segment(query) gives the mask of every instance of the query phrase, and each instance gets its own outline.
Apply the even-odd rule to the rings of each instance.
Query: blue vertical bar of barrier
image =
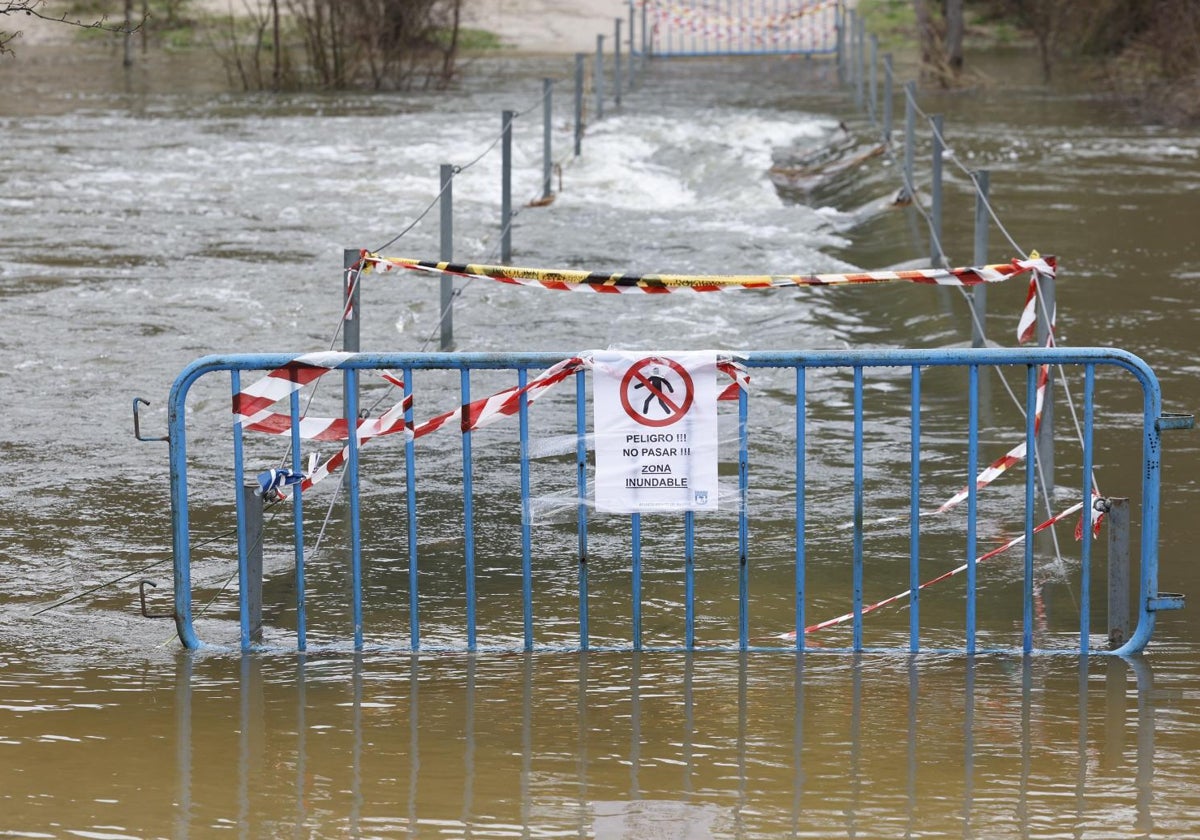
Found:
[[[528,401],[524,390],[527,384],[527,369],[523,367],[518,369],[518,386],[522,391],[519,401],[520,467],[522,563],[522,592],[524,627],[524,649],[528,651],[533,649],[532,571],[531,524],[529,456]]]
[[[419,588],[418,584],[419,574],[415,457],[414,441],[411,437],[406,440],[405,451],[405,463],[406,501],[408,525],[409,571],[409,605],[410,649],[418,651],[420,644],[419,615]],[[406,407],[404,414],[406,429],[413,429],[412,399],[413,395],[413,368],[407,368],[403,370],[404,396]]]
[[[968,369],[969,375],[968,399],[969,403],[968,431],[967,498],[967,565],[966,642],[968,656],[976,652],[976,614],[977,592],[976,546],[977,542],[977,475],[979,418],[979,366],[971,364]]]
[[[1089,655],[1090,643],[1091,558],[1092,536],[1091,520],[1093,500],[1092,492],[1094,409],[1095,364],[1089,364],[1085,366],[1084,401],[1082,498],[1084,502],[1081,555],[1080,624],[1080,653],[1085,656]]]
[[[739,650],[748,649],[749,631],[748,606],[749,584],[748,490],[748,412],[747,391],[741,387],[738,391],[739,426],[739,526],[738,530],[739,564]]]
[[[238,563],[240,644],[243,651],[250,649],[250,626],[248,594],[249,588],[249,578],[248,561],[249,550],[246,531],[246,513],[242,490],[244,478],[243,429],[240,421],[234,424],[233,434],[234,476]],[[231,375],[231,389],[235,402],[240,392],[240,371],[232,370]]]
[[[801,365],[796,368],[796,416],[795,421],[796,457],[795,547],[795,649],[799,651],[805,650],[805,636],[806,618],[805,614],[806,562],[806,368]]]
[[[685,549],[685,647],[689,650],[693,650],[695,646],[695,600],[694,565],[695,553],[694,512],[689,510],[684,513]]]
[[[1035,525],[1035,478],[1038,460],[1035,439],[1036,396],[1038,372],[1037,365],[1027,365],[1027,382],[1025,406],[1026,416],[1026,468],[1023,589],[1023,619],[1022,650],[1027,653],[1032,650],[1034,529]]]
[[[349,455],[347,465],[347,471],[351,548],[352,610],[354,634],[354,650],[361,650],[363,642],[361,543],[359,489],[358,394],[358,371],[348,368],[345,372],[346,382],[346,406]]]
[[[920,463],[921,423],[920,419],[921,401],[921,368],[915,364],[912,368],[911,390],[910,485],[910,511],[909,606],[909,649],[912,654],[920,651],[920,613],[919,609],[920,595]]]
[[[1161,413],[1161,392],[1156,379],[1144,384],[1143,423],[1142,520],[1140,543],[1140,594],[1138,612],[1138,622],[1133,635],[1125,644],[1134,648],[1131,652],[1140,651],[1150,639],[1157,613],[1148,609],[1147,597],[1158,597],[1158,546],[1161,469],[1161,433],[1158,427],[1158,419]]]
[[[190,569],[190,520],[188,502],[186,427],[186,414],[181,401],[171,399],[168,409],[168,420],[170,431],[167,441],[169,450],[170,470],[170,488],[172,527],[172,542],[174,589],[174,609],[176,628],[181,642],[187,650],[197,649],[201,643],[195,633],[192,612],[192,593]]]
[[[468,650],[474,652],[477,647],[476,578],[476,561],[474,523],[472,447],[472,431],[464,430],[462,434],[462,457],[464,508],[464,549],[467,638]],[[460,370],[460,391],[461,405],[469,405],[471,401],[470,370],[465,367]]]
[[[633,648],[638,651],[642,650],[641,629],[641,608],[642,604],[641,583],[641,525],[640,514],[634,512],[631,516],[632,568],[632,628]]]
[[[305,651],[307,645],[306,595],[303,518],[303,496],[301,485],[297,484],[294,489],[293,504],[293,519],[295,562],[296,566],[295,576],[297,619],[297,649],[301,652]],[[300,430],[300,403],[298,390],[293,390],[290,396],[292,462],[293,472],[300,473],[303,469]]]
[[[587,556],[588,549],[587,516],[587,456],[586,383],[584,371],[580,371],[575,374],[576,386],[576,415],[577,435],[576,448],[578,504],[577,509],[578,549],[579,567],[578,572],[580,649],[586,651],[589,646],[588,611],[588,579]]]
[[[855,653],[862,650],[863,586],[863,561],[864,542],[863,531],[864,508],[863,469],[863,367],[854,366],[854,458],[853,565],[853,646]]]

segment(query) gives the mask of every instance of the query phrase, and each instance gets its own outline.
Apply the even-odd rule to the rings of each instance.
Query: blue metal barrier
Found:
[[[995,489],[1000,509],[981,519],[976,481],[984,444],[980,371],[993,368],[1024,372],[1025,451],[1034,452],[1037,371],[1042,364],[1079,371],[1085,382],[1078,489],[1091,504],[1096,371],[1127,372],[1108,390],[1140,404],[1141,494],[1140,592],[1135,633],[1113,654],[1139,653],[1151,639],[1157,611],[1182,607],[1182,597],[1158,592],[1160,430],[1187,425],[1162,413],[1158,380],[1142,360],[1124,351],[1096,348],[881,350],[738,353],[753,382],[736,399],[736,440],[722,444],[732,511],[682,515],[682,535],[672,514],[590,516],[586,371],[580,370],[535,409],[569,439],[541,463],[532,449],[530,406],[522,395],[511,446],[489,440],[485,458],[472,445],[479,432],[450,430],[403,443],[403,460],[396,461],[396,442],[373,445],[387,476],[404,471],[402,490],[375,480],[364,498],[361,447],[351,434],[344,475],[335,475],[319,492],[344,480],[352,643],[421,650],[538,649],[815,649],[805,625],[815,609],[832,610],[846,565],[851,569],[850,646],[821,645],[820,650],[1099,652],[1091,640],[1092,529],[1083,526],[1078,555],[1078,626],[1067,635],[1045,625],[1034,541],[1040,527],[1035,460],[1023,466],[1023,491]],[[243,371],[277,371],[298,358],[293,354],[205,356],[183,370],[170,391],[169,427],[176,619],[180,639],[188,649],[203,645],[193,626],[192,539],[189,511],[188,395],[205,375],[227,370],[236,403]],[[446,403],[445,372],[459,372],[456,405],[468,405],[478,377],[516,374],[516,383],[569,357],[552,353],[360,353],[341,356],[336,367],[345,378],[345,416],[359,418],[359,371],[398,371],[407,397]],[[408,636],[397,638],[388,619],[365,629],[364,610],[364,507],[400,498],[404,512],[384,516],[375,531],[401,529],[406,551]],[[1008,616],[988,589],[989,618],[1001,629],[982,629],[978,612],[983,587],[1016,588],[1016,571],[980,582],[978,543],[1005,539],[1023,546],[1019,640],[1004,646]],[[521,635],[519,644],[479,644],[476,583],[486,579],[493,588],[520,569]],[[607,579],[627,578],[630,598],[627,640],[597,644],[592,627],[593,610],[615,599],[593,594],[588,570],[600,558]],[[653,568],[656,588],[681,583],[684,595],[655,598],[659,613],[683,607],[683,625],[673,643],[644,645],[646,548],[676,558]],[[305,514],[318,489],[292,496],[295,646],[310,647]],[[965,587],[939,597],[940,610],[964,598],[961,633],[922,623],[922,580],[950,563],[966,570]],[[865,640],[866,586],[909,586],[892,614],[908,609],[907,631],[885,623],[873,645]],[[930,517],[920,500],[966,483],[966,515]],[[539,545],[534,540],[535,475],[559,513],[553,545],[539,523]],[[578,604],[565,610],[558,566],[544,566],[572,544]],[[239,538],[241,646],[251,648],[246,599],[247,539]],[[302,470],[299,391],[289,395],[291,466]],[[235,486],[244,486],[247,456],[241,423],[234,423],[232,441]],[[422,641],[422,616],[436,597],[441,641],[429,646]],[[490,572],[478,568],[479,524],[488,525],[483,546],[498,555]],[[451,475],[445,442],[461,436],[461,474]],[[485,506],[476,473],[485,466],[491,481],[519,485],[503,492],[488,488]],[[397,611],[391,578],[375,597]],[[395,556],[369,561],[371,569],[400,570]],[[726,616],[722,592],[736,590],[736,617]],[[500,544],[519,528],[519,560]],[[445,572],[434,593],[422,590],[423,576]],[[880,521],[901,524],[881,539],[872,533]],[[439,486],[422,497],[418,470]],[[442,379],[422,391],[416,381],[440,371]],[[759,622],[751,634],[752,577]],[[239,535],[245,531],[245,511],[238,493]],[[460,570],[462,591],[444,592]],[[436,527],[440,536],[424,546],[421,535]],[[701,573],[710,593],[707,600],[697,593]],[[561,639],[569,622],[579,642]],[[271,631],[268,647],[291,632]],[[406,424],[413,429],[413,405],[405,407]],[[751,539],[752,506],[760,539]],[[552,643],[537,642],[538,634],[557,634]],[[451,627],[445,616],[458,616],[463,625]],[[718,547],[699,564],[705,545]],[[700,626],[716,640],[701,642]],[[649,516],[654,540],[643,533]],[[965,427],[953,416],[965,409]],[[534,587],[535,573],[549,585]]]

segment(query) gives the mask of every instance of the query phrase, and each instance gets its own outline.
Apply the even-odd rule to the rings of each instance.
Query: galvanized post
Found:
[[[933,115],[932,120],[933,135],[932,140],[930,230],[930,258],[932,267],[944,267],[944,254],[941,246],[942,228],[942,176],[944,147],[943,140],[943,115]]]
[[[634,7],[631,2],[629,7],[628,34],[628,51],[629,57],[628,80],[628,88],[631,92],[634,86],[635,76],[635,18]]]
[[[1039,464],[1039,476],[1044,485],[1044,493],[1052,495],[1055,487],[1054,408],[1055,368],[1048,366],[1043,398],[1040,423],[1037,434],[1037,453]],[[1054,316],[1056,304],[1055,279],[1047,274],[1035,273],[1039,297],[1036,302],[1036,340],[1039,347],[1052,346],[1053,327],[1051,321]]]
[[[583,129],[583,89],[585,53],[575,53],[575,77],[574,128],[574,155],[577,157],[581,155],[581,149]]]
[[[649,57],[651,46],[651,42],[649,38],[649,32],[647,24],[647,4],[643,3],[642,7],[641,22],[642,60],[643,70],[645,66],[645,60]]]
[[[440,194],[440,260],[447,262],[453,261],[453,207],[452,188],[454,173],[454,166],[450,164],[442,164],[440,168],[441,189]],[[451,275],[443,275],[440,280],[440,346],[442,351],[449,351],[453,345],[453,283]]]
[[[596,43],[596,49],[594,75],[594,89],[596,101],[596,115],[597,119],[603,119],[603,51],[604,35],[598,33]]]
[[[860,16],[856,16],[855,49],[856,56],[855,73],[855,83],[856,87],[855,96],[856,105],[862,110],[864,106],[864,84],[866,73],[865,24],[864,19]]]
[[[552,102],[553,80],[546,77],[543,81],[543,185],[542,196],[543,200],[549,200],[552,194]]]
[[[869,88],[869,114],[872,126],[877,127],[879,114],[878,103],[878,38],[873,33],[870,38],[870,65]]]
[[[888,53],[883,56],[884,66],[884,75],[883,128],[882,136],[885,143],[890,143],[893,129],[893,117],[894,79],[892,54]]]
[[[246,590],[243,595],[247,605],[249,640],[254,643],[262,643],[263,548],[263,501],[258,482],[246,482],[242,487],[243,507],[245,514],[245,537],[247,549],[246,560]]]
[[[836,7],[835,30],[835,40],[837,81],[839,88],[846,85],[846,41],[845,33],[846,21],[846,11],[840,2]]]
[[[354,249],[344,249],[343,255],[344,275],[343,343],[343,349],[348,352],[358,352],[360,348],[360,293],[358,272],[355,268],[359,258],[359,251]]]
[[[344,272],[343,270],[344,294],[342,331],[343,337],[343,350],[347,352],[360,352],[360,289],[361,271],[355,267],[359,259],[359,251],[351,249],[344,249],[343,256]],[[349,394],[349,383],[345,382],[343,390],[344,396],[343,416],[346,416]]]
[[[853,9],[847,12],[848,26],[849,71],[851,79],[851,84],[854,90],[854,100],[856,108],[861,109],[863,105],[863,93],[859,71],[858,49],[859,45],[857,34],[858,28],[857,14]]]
[[[988,238],[989,228],[988,199],[990,175],[988,170],[979,170],[974,173],[978,189],[975,202],[974,239],[974,265],[986,265],[988,260]],[[984,326],[986,322],[987,308],[987,293],[986,284],[981,283],[972,287],[970,300],[972,311],[972,348],[984,347],[986,338]]]
[[[507,264],[511,259],[511,231],[512,209],[511,181],[512,169],[512,122],[516,115],[514,111],[506,110],[502,112],[502,167],[501,226],[501,249],[500,258],[502,263]]]
[[[614,68],[614,88],[615,106],[619,109],[621,105],[621,100],[623,83],[622,76],[622,62],[621,39],[622,20],[619,17],[614,20],[615,25],[614,36],[614,51],[615,55]]]
[[[905,117],[904,180],[904,199],[915,201],[916,197],[914,178],[915,122],[916,113],[915,98],[915,82],[910,81],[905,84],[905,102],[906,106]]]
[[[1109,648],[1119,648],[1129,637],[1130,612],[1129,581],[1129,529],[1130,523],[1129,498],[1107,498],[1108,603]]]

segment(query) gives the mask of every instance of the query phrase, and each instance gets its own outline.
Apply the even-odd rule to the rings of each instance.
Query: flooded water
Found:
[[[331,346],[339,317],[341,249],[389,244],[436,196],[439,163],[472,164],[455,181],[456,254],[469,261],[496,261],[500,158],[493,147],[505,108],[517,109],[515,195],[522,201],[540,193],[540,77],[566,77],[567,61],[527,59],[476,63],[451,95],[228,95],[221,76],[182,59],[156,58],[125,76],[112,56],[28,56],[0,64],[0,220],[0,341],[5,424],[0,449],[0,837],[345,836],[820,837],[837,836],[1188,836],[1200,833],[1193,753],[1200,745],[1200,622],[1195,609],[1162,614],[1149,653],[1134,662],[1058,657],[624,653],[440,654],[180,652],[169,623],[139,616],[136,581],[146,577],[169,589],[170,514],[165,446],[133,440],[129,404],[144,396],[143,433],[162,434],[168,385],[187,363],[212,351],[313,351]],[[855,212],[897,187],[881,158],[805,190],[777,190],[767,170],[845,139],[840,120],[864,147],[870,134],[823,64],[801,61],[657,65],[621,109],[590,125],[580,160],[564,159],[560,195],[549,208],[522,208],[513,228],[514,264],[636,271],[795,273],[883,267],[929,253],[911,211]],[[1108,103],[1071,89],[1043,92],[1024,60],[996,55],[987,67],[1007,89],[920,98],[925,111],[942,113],[956,159],[992,171],[992,200],[1015,242],[1060,257],[1059,324],[1063,344],[1120,346],[1145,358],[1161,377],[1167,410],[1193,412],[1200,396],[1195,355],[1200,271],[1200,137],[1132,123]],[[610,346],[744,349],[950,346],[970,339],[963,303],[934,289],[886,287],[776,295],[560,296],[474,283],[465,288],[454,318],[459,350],[578,350]],[[1165,438],[1160,578],[1163,590],[1195,592],[1197,436],[1180,432]],[[437,289],[409,279],[377,278],[364,291],[363,348],[419,351],[436,329]],[[195,536],[214,540],[196,577],[212,608],[205,636],[236,642],[226,498],[200,481]],[[1100,446],[1100,487],[1111,494],[1137,496],[1136,418],[1118,402]],[[970,264],[972,208],[964,176],[949,167],[944,246],[954,265]],[[991,339],[1011,346],[1024,284],[1005,284],[989,295]],[[437,225],[430,218],[385,250],[393,256],[436,257]],[[564,80],[555,100],[556,158],[569,150],[571,109]],[[194,402],[198,424],[221,428],[229,396],[213,391]],[[833,393],[816,393],[816,414],[837,424],[849,410]],[[563,579],[561,611],[542,617],[549,628],[573,622],[572,579]],[[931,615],[958,610],[959,589],[923,601]],[[329,588],[344,584],[335,548],[318,569]],[[664,585],[650,614],[671,617],[679,593]],[[56,609],[35,611],[126,574],[128,579]],[[268,582],[268,600],[286,601],[283,571]],[[992,260],[1016,256],[993,229]],[[198,475],[226,475],[228,462],[215,457]],[[848,605],[831,597],[814,605],[835,614]],[[1050,610],[1073,611],[1068,586]],[[386,607],[386,575],[369,595]]]

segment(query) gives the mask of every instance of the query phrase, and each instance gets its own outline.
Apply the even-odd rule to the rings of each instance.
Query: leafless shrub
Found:
[[[287,0],[287,8],[296,24],[306,55],[306,68],[314,85],[331,88],[367,86],[377,89],[399,89],[422,85],[444,85],[452,79],[455,71],[462,0]]]

